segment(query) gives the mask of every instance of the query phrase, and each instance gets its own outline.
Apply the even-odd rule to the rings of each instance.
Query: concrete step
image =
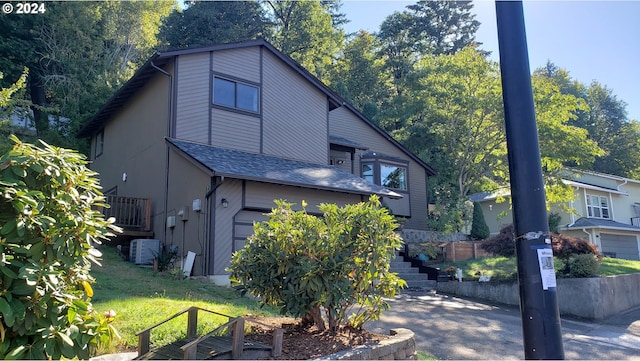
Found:
[[[428,275],[419,273],[419,269],[416,267],[412,267],[411,262],[405,262],[402,257],[397,256],[397,257],[390,261],[390,271],[397,273],[400,278],[404,279],[407,283],[407,288],[412,289],[432,290],[436,289],[437,282],[434,280],[428,280]]]
[[[424,280],[418,280],[420,281],[415,280],[411,281],[406,280],[407,282],[407,288],[410,289],[432,290],[436,289],[437,282],[434,280],[429,280],[425,278]]]

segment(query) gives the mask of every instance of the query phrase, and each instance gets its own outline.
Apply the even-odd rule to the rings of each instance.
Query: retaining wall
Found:
[[[568,279],[557,279],[557,294],[560,314],[576,316],[589,319],[600,320],[640,306],[640,274],[629,274],[594,278]],[[437,286],[437,290],[442,293],[451,294],[487,300],[492,302],[519,306],[519,289],[517,283],[441,282]]]
[[[415,339],[415,334],[411,330],[402,328],[390,329],[390,338],[380,341],[379,344],[358,346],[352,349],[346,350],[319,358],[314,360],[320,361],[329,360],[412,360],[416,359]]]

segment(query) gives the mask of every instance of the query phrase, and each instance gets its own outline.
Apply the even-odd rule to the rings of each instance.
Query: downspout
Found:
[[[152,67],[169,78],[169,87],[167,107],[168,114],[167,121],[167,130],[166,137],[170,137],[171,133],[172,113],[173,82],[173,78],[171,74],[162,69],[158,67],[151,60],[150,64]],[[169,178],[169,147],[170,146],[166,145],[165,160],[165,165],[164,204],[164,209],[165,221],[166,223],[166,218],[168,206]],[[167,236],[167,228],[165,222],[165,227],[163,227],[163,238],[166,243]]]
[[[211,200],[211,196],[214,195],[217,189],[224,181],[224,176],[220,176],[220,182],[215,183],[212,176],[212,186],[210,190],[205,194],[206,205],[208,214],[208,218],[204,221],[206,222],[205,229],[206,229],[204,243],[205,241],[205,246],[203,264],[203,275],[207,277],[210,270],[211,269],[207,269],[209,265],[208,259],[209,261],[211,242],[211,236],[215,230],[213,219],[215,214],[214,210],[216,203]]]

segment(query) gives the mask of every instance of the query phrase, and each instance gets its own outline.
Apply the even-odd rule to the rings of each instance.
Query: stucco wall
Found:
[[[612,316],[636,307],[640,306],[640,274],[630,274],[595,278],[569,279],[557,279],[557,291],[559,310],[562,315],[569,315],[598,320]],[[442,282],[437,284],[438,292],[487,300],[493,302],[512,305],[519,305],[519,293],[517,283],[490,283],[468,282]]]

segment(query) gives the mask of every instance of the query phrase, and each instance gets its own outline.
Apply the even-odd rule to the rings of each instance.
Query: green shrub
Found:
[[[482,209],[479,203],[475,202],[473,204],[473,211],[472,226],[470,236],[475,239],[487,239],[490,235],[490,231],[488,226],[485,220]]]
[[[92,246],[111,235],[110,229],[114,229],[95,208],[105,206],[95,173],[88,169],[83,156],[73,151],[50,146],[44,143],[39,147],[20,142],[15,136],[10,136],[15,146],[0,158],[0,191],[2,198],[0,205],[0,248],[2,255],[0,266],[0,310],[2,318],[0,325],[0,359],[50,359],[73,358],[88,359],[100,347],[108,344],[117,333],[110,323],[114,314],[103,317],[93,310],[91,303],[93,278],[89,274],[91,262],[97,263],[100,253]]]
[[[558,228],[561,221],[561,217],[560,214],[554,212],[550,212],[548,215],[548,220],[549,230],[554,233],[559,233],[559,229]]]
[[[566,262],[563,272],[564,277],[571,278],[580,278],[597,277],[599,269],[599,260],[595,255],[591,254],[579,254],[571,256]]]
[[[388,211],[380,207],[378,196],[372,196],[369,201],[342,207],[331,204],[323,204],[318,208],[324,213],[321,218],[306,213],[304,201],[302,211],[293,211],[290,203],[275,200],[276,206],[268,215],[270,220],[254,224],[254,234],[248,238],[244,248],[233,254],[230,269],[232,281],[241,285],[248,292],[259,297],[261,303],[276,306],[284,313],[311,320],[324,330],[325,324],[321,317],[321,307],[325,310],[329,323],[329,329],[333,331],[348,321],[354,327],[360,328],[368,320],[378,318],[381,312],[389,307],[383,297],[391,297],[407,283],[389,271],[389,262],[402,244],[402,240],[394,231],[397,225]],[[356,312],[347,317],[347,308]]]

